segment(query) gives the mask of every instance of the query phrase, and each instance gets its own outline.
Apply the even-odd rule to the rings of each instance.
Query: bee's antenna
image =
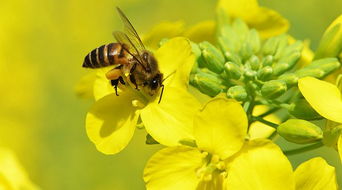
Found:
[[[171,73],[162,80],[163,83],[167,78],[168,78],[173,75],[176,71],[174,71]]]
[[[162,89],[160,97],[158,103],[158,105],[161,101],[164,89],[164,85],[161,85]]]

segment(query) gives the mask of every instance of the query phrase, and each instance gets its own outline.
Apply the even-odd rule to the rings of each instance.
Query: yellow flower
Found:
[[[11,151],[4,148],[0,148],[0,189],[3,190],[35,190],[40,189],[37,187],[31,182],[26,173],[14,155]]]
[[[122,150],[128,143],[132,137],[139,118],[139,116],[147,132],[156,140],[160,143],[165,145],[172,146],[178,145],[180,140],[193,138],[192,131],[192,120],[187,119],[193,117],[197,108],[200,106],[196,99],[187,92],[187,83],[191,68],[195,60],[189,41],[184,38],[174,38],[165,43],[162,47],[155,52],[155,56],[158,61],[161,72],[166,76],[175,71],[173,75],[164,82],[165,88],[163,96],[160,104],[158,104],[159,96],[149,99],[141,94],[137,90],[127,87],[117,97],[114,93],[113,87],[107,96],[100,88],[98,92],[94,90],[95,96],[100,98],[90,109],[86,118],[86,128],[89,139],[96,145],[98,150],[106,154],[114,154]],[[97,92],[102,95],[97,96]]]
[[[341,80],[339,81],[339,85],[340,89],[336,86],[330,83],[323,81],[310,77],[305,77],[298,80],[298,85],[301,92],[305,98],[316,111],[322,116],[331,121],[327,123],[325,130],[325,135],[324,137],[327,145],[333,145],[337,143],[337,148],[338,148],[341,160],[342,160],[342,137],[341,133],[342,129],[342,109],[341,88],[342,90]]]
[[[246,22],[250,28],[255,28],[259,32],[261,37],[265,39],[274,36],[281,34],[287,31],[289,27],[289,22],[278,13],[275,11],[264,7],[260,7],[257,0],[220,0],[218,3],[218,9],[224,10],[230,17],[235,18],[239,18]]]
[[[329,166],[321,159],[316,160],[301,165],[300,169],[293,173],[291,164],[277,145],[266,139],[257,139],[249,141],[245,141],[245,137],[247,132],[247,117],[243,109],[240,104],[234,101],[221,98],[215,98],[206,104],[204,108],[198,112],[194,119],[194,135],[197,146],[180,146],[164,148],[155,154],[148,162],[144,171],[144,179],[148,190],[174,190],[183,189],[192,190],[212,189],[219,190],[224,189],[235,190],[256,190],[254,189],[267,190],[281,189],[288,190],[294,190],[297,184],[299,190],[311,190],[315,185],[336,186],[335,172],[333,168]],[[304,181],[312,178],[317,181],[311,180],[309,186]]]

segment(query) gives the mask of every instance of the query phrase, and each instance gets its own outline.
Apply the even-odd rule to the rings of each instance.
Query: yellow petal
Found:
[[[17,159],[11,151],[4,148],[0,148],[0,189],[7,190],[17,190],[21,189],[28,190],[34,190],[38,189],[30,180],[27,175],[27,174],[22,167]]]
[[[96,101],[110,94],[115,93],[113,86],[111,86],[110,82],[105,76],[106,72],[113,68],[104,68],[102,69],[98,69],[94,83],[93,91],[94,97]],[[118,92],[120,92],[119,90]]]
[[[295,183],[292,170],[292,167],[289,161],[283,153],[279,147],[270,141],[265,139],[257,139],[247,142],[246,144],[232,162],[228,171],[228,176],[226,182],[228,189],[233,190],[280,190],[295,190]]]
[[[91,108],[87,114],[86,119],[86,126],[87,134],[90,139],[96,146],[99,151],[105,154],[114,154],[119,152],[126,147],[133,135],[134,131],[138,118],[139,114],[137,109],[132,106],[132,100],[134,99],[133,92],[128,91],[118,96],[112,94],[104,97],[97,101]]]
[[[260,34],[261,38],[266,38],[278,35],[287,31],[289,27],[289,22],[278,13],[272,10],[263,7],[259,7],[257,0],[220,0],[218,6],[220,8],[224,10],[233,18],[240,18],[246,22],[251,28],[257,29]]]
[[[208,41],[212,43],[216,42],[215,41],[214,36],[215,38],[215,29],[216,25],[214,21],[204,21],[199,23],[189,28],[184,32],[184,36],[188,38],[192,41],[196,43],[199,43],[204,41]]]
[[[238,151],[244,143],[244,139],[246,135],[247,131],[247,127],[248,123],[246,114],[240,104],[232,100],[221,98],[216,98],[211,101],[207,103],[201,111],[195,116],[194,123],[194,133],[197,145],[200,149],[220,156],[220,158],[224,159],[232,155]]]
[[[144,181],[146,182],[146,186],[147,190],[189,190],[196,189],[197,184],[199,183],[199,179],[196,174],[196,171],[200,168],[202,164],[202,159],[201,154],[198,150],[188,147],[182,146],[180,147],[169,147],[161,150],[153,155],[148,162],[144,170]]]
[[[338,144],[337,145],[340,158],[342,164],[342,134],[340,134],[340,136],[338,140]]]
[[[188,83],[189,79],[190,72],[195,61],[195,57],[193,53],[192,54],[192,49],[189,41],[185,38],[181,37],[177,37],[169,40],[160,48],[159,48],[155,54],[159,64],[160,70],[164,75],[164,78],[168,76],[175,71],[175,73],[167,79],[164,83],[164,85],[178,86],[186,87]]]
[[[305,98],[310,104],[319,114],[328,119],[342,124],[342,106],[341,93],[337,87],[327,82],[316,79],[312,77],[305,77],[298,80],[298,85],[301,92]]]
[[[275,130],[275,129],[267,125],[260,122],[253,122],[250,127],[248,132],[251,140],[253,139],[262,138],[268,138]],[[258,105],[257,107],[256,105],[253,111],[253,116],[257,116],[265,112],[270,109],[267,106],[263,105]],[[281,123],[280,118],[273,114],[267,115],[269,116],[264,117],[265,120],[270,121],[277,124]]]
[[[334,190],[338,189],[337,184],[335,172],[335,168],[327,164],[325,160],[319,157],[317,157],[305,162],[298,166],[294,173],[296,182],[296,190]]]
[[[149,32],[141,37],[143,41],[145,46],[151,49],[157,49],[159,45],[160,40],[161,40],[164,38],[170,38],[178,36],[182,35],[181,34],[184,30],[184,22],[180,21],[176,21],[178,22],[163,22],[153,27],[150,32]]]
[[[94,96],[93,93],[94,82],[96,78],[96,74],[94,71],[83,76],[78,82],[75,87],[75,92],[78,97],[82,98],[86,98],[86,99],[95,97]]]
[[[154,102],[151,103],[141,110],[141,118],[145,126],[146,131],[156,140],[160,143],[167,146],[173,146],[178,145],[180,140],[185,139],[193,139],[193,118],[195,114],[200,107],[199,103],[193,96],[183,89],[171,87],[166,86],[164,92],[161,102],[158,105],[158,98],[156,98]]]

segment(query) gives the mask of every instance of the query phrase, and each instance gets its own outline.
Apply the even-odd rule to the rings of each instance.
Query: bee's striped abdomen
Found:
[[[109,43],[111,44],[104,45],[97,48],[91,51],[85,58],[83,63],[83,67],[90,68],[99,68],[108,66],[116,64],[115,61],[116,59],[113,57],[121,57],[122,51],[122,45],[119,43]]]

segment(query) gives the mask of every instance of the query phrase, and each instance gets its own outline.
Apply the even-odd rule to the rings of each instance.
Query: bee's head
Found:
[[[150,95],[152,96],[156,94],[157,94],[157,93],[162,85],[163,77],[164,76],[160,73],[157,73],[155,76],[148,80],[144,82],[144,84],[145,92],[146,92]]]

